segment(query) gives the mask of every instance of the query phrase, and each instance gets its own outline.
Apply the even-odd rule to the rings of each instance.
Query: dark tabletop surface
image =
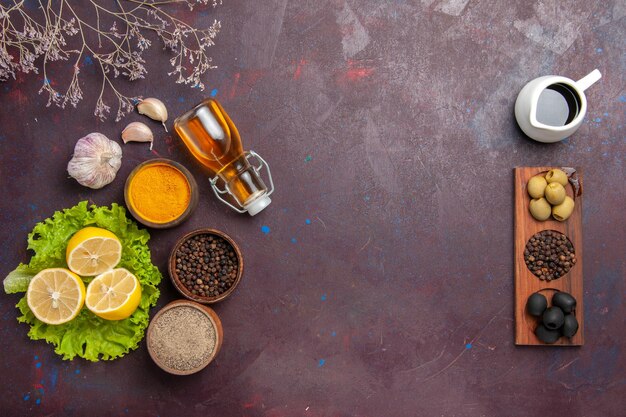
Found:
[[[161,98],[169,106],[170,120],[213,93],[237,123],[247,149],[253,149],[269,160],[277,187],[270,208],[253,218],[235,213],[215,200],[205,175],[176,137],[151,124],[156,136],[153,154],[140,144],[125,145],[122,167],[115,182],[97,192],[80,186],[64,172],[77,138],[96,130],[116,140],[127,122],[147,120],[135,113],[120,122],[96,120],[92,114],[100,78],[93,65],[80,65],[86,99],[75,109],[46,108],[47,97],[37,94],[43,76],[29,74],[0,85],[1,276],[29,258],[25,237],[37,222],[84,199],[100,205],[123,202],[124,179],[138,163],[158,155],[179,161],[193,172],[202,189],[198,208],[189,221],[174,229],[150,232],[153,262],[166,274],[166,260],[176,237],[196,228],[211,227],[227,232],[240,244],[247,264],[243,280],[231,298],[214,306],[223,323],[225,338],[218,359],[202,372],[188,377],[168,376],[152,363],[144,342],[126,357],[112,362],[62,361],[45,342],[28,340],[28,326],[16,323],[18,295],[1,295],[0,415],[5,416],[412,416],[624,416],[626,390],[624,305],[625,239],[624,219],[625,17],[624,1],[499,1],[493,0],[349,1],[226,1],[214,10],[172,10],[200,25],[219,18],[223,28],[210,52],[218,68],[204,75],[205,92],[180,85],[167,76],[169,55],[157,46],[149,50],[147,79],[122,86],[128,93]],[[585,346],[578,348],[514,346],[513,227],[513,170],[514,166],[580,166],[585,176],[583,217],[584,247]],[[517,91],[530,79],[551,73],[579,79],[597,67],[604,77],[587,92],[589,107],[585,122],[573,136],[559,144],[543,145],[524,137],[512,117]],[[179,296],[165,278],[156,310]],[[67,81],[69,72],[58,71],[50,78]]]

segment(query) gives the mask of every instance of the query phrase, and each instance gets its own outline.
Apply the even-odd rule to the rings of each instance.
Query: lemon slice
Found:
[[[53,268],[43,270],[33,277],[29,284],[27,291],[27,302],[30,309],[38,320],[51,325],[56,325],[68,322],[77,316],[83,306],[85,299],[85,287],[80,277],[68,270],[63,268]]]
[[[87,287],[86,298],[86,304],[87,308],[99,317],[109,320],[119,320],[127,318],[135,311],[139,304],[141,297],[141,289],[139,281],[134,275],[124,268],[118,268],[99,275],[92,280]]]
[[[69,269],[82,276],[94,276],[107,271],[113,268],[120,262],[122,250],[121,244],[118,238],[111,232],[102,228],[92,227],[86,227],[75,233],[69,241],[66,251],[66,259]]]

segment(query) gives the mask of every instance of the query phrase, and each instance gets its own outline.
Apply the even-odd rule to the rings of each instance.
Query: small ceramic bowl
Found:
[[[195,209],[198,203],[198,189],[197,184],[193,176],[183,165],[171,160],[162,158],[147,160],[139,165],[130,173],[125,184],[124,195],[126,206],[135,219],[146,226],[159,229],[175,227],[187,220]],[[145,170],[159,165],[168,167],[184,177],[189,188],[189,201],[184,211],[182,211],[173,219],[166,221],[151,219],[146,214],[141,212],[141,208],[137,206],[142,202],[137,201],[137,196],[133,195],[131,188],[132,183],[139,173]],[[150,203],[163,205],[165,202],[154,197],[153,193]],[[157,184],[152,183],[152,186],[157,187],[161,182],[157,179]]]
[[[171,252],[168,265],[170,278],[173,284],[180,293],[186,298],[204,304],[211,304],[222,300],[229,296],[235,289],[239,283],[243,274],[244,264],[242,254],[239,247],[231,237],[220,231],[206,228],[208,229],[200,229],[190,232],[179,239],[174,246]],[[215,236],[223,239],[232,247],[237,259],[237,273],[233,283],[226,291],[217,296],[209,297],[194,294],[182,283],[180,278],[176,271],[176,253],[183,243],[187,240],[197,235],[202,235]]]
[[[206,367],[218,355],[223,339],[223,330],[221,322],[218,316],[210,307],[186,300],[176,300],[163,307],[151,320],[147,332],[146,339],[149,355],[160,368],[169,373],[177,375],[187,375],[195,373]],[[204,358],[198,358],[194,355],[206,346],[200,344],[202,335],[198,337],[203,320],[198,321],[198,316],[206,318],[207,329],[212,328],[211,347],[207,347],[208,352]],[[187,308],[191,308],[202,314],[194,314],[192,319],[189,311],[182,311]],[[180,338],[181,342],[177,344],[175,339]],[[194,340],[189,340],[191,336]]]

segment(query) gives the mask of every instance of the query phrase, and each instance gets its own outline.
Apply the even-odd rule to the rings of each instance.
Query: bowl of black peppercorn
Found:
[[[243,259],[240,249],[231,237],[220,231],[213,229],[199,229],[186,234],[177,241],[170,255],[169,262],[169,274],[174,287],[186,298],[204,304],[210,304],[223,300],[231,294],[239,283],[243,274]]]

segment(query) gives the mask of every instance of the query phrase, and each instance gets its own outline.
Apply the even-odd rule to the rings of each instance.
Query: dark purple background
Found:
[[[176,229],[150,232],[153,260],[165,274],[167,256],[177,237],[195,228],[213,227],[227,232],[241,245],[246,262],[245,276],[233,296],[214,307],[223,321],[225,340],[217,360],[200,374],[179,378],[162,373],[150,360],[144,343],[127,357],[111,362],[62,361],[45,342],[28,340],[26,325],[16,323],[18,295],[1,295],[1,415],[6,416],[377,416],[619,416],[625,408],[624,321],[624,140],[625,9],[622,1],[499,1],[495,0],[347,1],[226,1],[214,11],[176,12],[201,24],[220,18],[223,28],[211,53],[218,68],[205,75],[206,91],[188,88],[167,77],[169,55],[156,44],[148,55],[148,78],[123,87],[128,93],[161,98],[169,107],[171,121],[201,99],[214,93],[237,123],[246,148],[256,150],[270,162],[277,189],[270,207],[254,218],[236,214],[215,200],[205,175],[176,138],[148,120],[156,135],[155,153],[144,144],[123,145],[123,165],[114,183],[95,192],[67,178],[65,168],[77,139],[94,130],[116,139],[127,122],[147,120],[136,113],[119,122],[99,122],[91,115],[100,80],[94,66],[83,63],[81,73],[86,98],[77,109],[45,108],[46,97],[37,95],[42,76],[28,75],[0,85],[0,166],[2,182],[0,276],[29,259],[25,238],[35,223],[86,198],[99,205],[123,202],[124,179],[138,163],[159,155],[184,163],[195,175],[201,190],[199,207],[190,220]],[[513,342],[513,166],[574,165],[584,170],[584,267],[586,344],[582,348],[516,347]],[[584,124],[571,138],[555,145],[541,145],[522,136],[512,115],[517,92],[530,79],[551,73],[579,79],[596,67],[604,77],[588,91],[589,110]],[[159,307],[178,297],[168,279],[162,281]],[[70,73],[56,69],[50,76],[53,82],[67,81]]]

